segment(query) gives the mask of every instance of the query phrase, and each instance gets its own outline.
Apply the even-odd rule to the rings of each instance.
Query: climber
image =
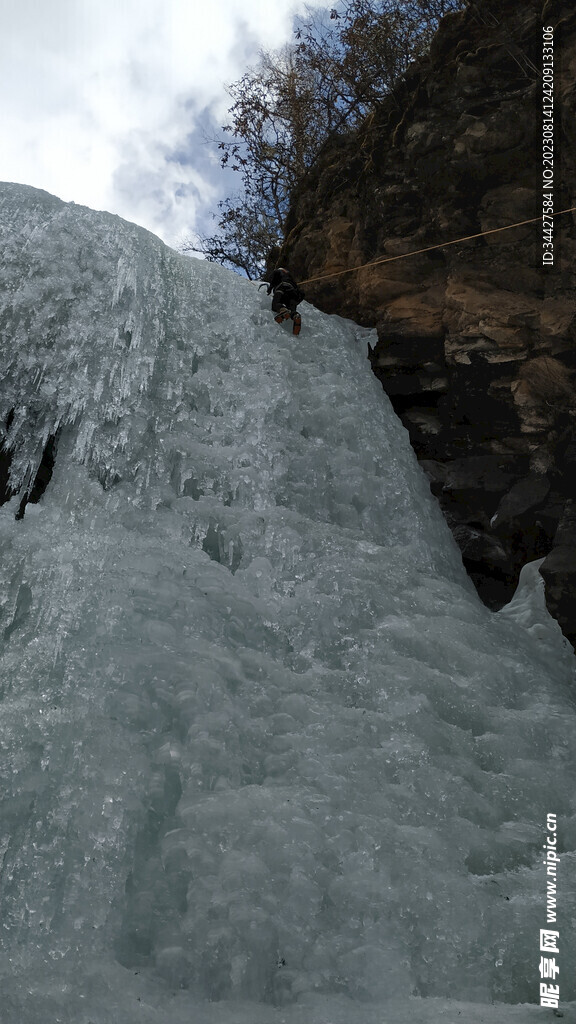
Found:
[[[293,335],[299,335],[301,327],[301,315],[297,311],[296,307],[305,297],[303,292],[287,269],[280,267],[273,271],[267,291],[268,296],[273,292],[272,305],[272,311],[276,313],[274,320],[279,324],[290,317],[293,322]]]

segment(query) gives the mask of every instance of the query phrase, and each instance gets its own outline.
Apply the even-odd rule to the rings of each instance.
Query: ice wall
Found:
[[[265,292],[217,267],[179,256],[142,229],[20,185],[1,185],[1,405],[14,497],[0,508],[2,955],[0,960],[3,1024],[229,1022],[316,1024],[462,1019],[454,1000],[474,1001],[474,1021],[492,1020],[491,1002],[504,1001],[497,1018],[531,1020],[538,997],[539,929],[544,926],[545,876],[541,853],[547,812],[559,815],[562,858],[562,996],[575,998],[569,968],[575,957],[569,875],[575,848],[573,653],[543,610],[535,578],[506,612],[496,617],[480,605],[399,423],[368,366],[361,329],[302,304],[304,328],[298,340],[273,322]],[[17,519],[49,438],[54,438],[54,472],[42,498]]]

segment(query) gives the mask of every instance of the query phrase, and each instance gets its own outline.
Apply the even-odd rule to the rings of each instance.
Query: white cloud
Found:
[[[0,41],[0,178],[45,189],[68,201],[108,210],[148,227],[173,244],[217,198],[214,157],[202,144],[198,126],[203,111],[210,110],[218,124],[223,123],[229,102],[223,85],[237,79],[256,58],[259,47],[273,47],[290,38],[293,12],[304,7],[303,2],[278,4],[270,0],[4,0]]]

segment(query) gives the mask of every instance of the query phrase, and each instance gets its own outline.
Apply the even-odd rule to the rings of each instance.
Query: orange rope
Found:
[[[369,263],[341,271],[315,277],[298,282],[303,285],[340,276],[384,263],[390,262],[462,242],[481,237],[488,234],[500,232],[540,221],[543,215],[513,224],[488,230],[446,242],[437,244],[407,253],[389,257],[383,257]],[[576,211],[576,206],[568,209],[551,214],[553,217]]]

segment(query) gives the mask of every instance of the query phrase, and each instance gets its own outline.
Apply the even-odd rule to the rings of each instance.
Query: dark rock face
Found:
[[[23,495],[16,516],[17,520],[23,518],[27,503],[37,503],[45,492],[47,486],[51,479],[55,460],[58,439],[56,435],[49,435],[43,450],[42,457],[38,469],[30,487]],[[5,504],[18,492],[11,487],[10,474],[12,462],[12,453],[6,443],[6,437],[14,418],[14,410],[11,410],[4,425],[5,429],[2,431],[0,426],[0,505]]]
[[[573,637],[576,620],[576,502],[569,500],[565,505],[561,521],[556,534],[554,548],[545,560],[540,570],[544,578],[548,606],[557,619],[566,636]]]
[[[555,114],[556,138],[554,205],[556,212],[576,205],[576,16],[572,5],[534,0],[478,0],[444,19],[427,61],[413,67],[390,100],[360,132],[329,147],[295,198],[282,258],[300,280],[346,273],[304,285],[309,298],[321,308],[378,328],[378,343],[367,351],[372,367],[406,426],[482,598],[495,609],[511,598],[523,563],[543,556],[549,606],[571,641],[576,644],[576,614],[562,611],[576,583],[576,541],[567,508],[575,496],[576,372],[576,221],[574,212],[555,219],[555,265],[542,266],[542,225],[533,223],[358,270],[352,269],[381,257],[394,257],[539,216],[542,211],[542,27],[555,26]]]

